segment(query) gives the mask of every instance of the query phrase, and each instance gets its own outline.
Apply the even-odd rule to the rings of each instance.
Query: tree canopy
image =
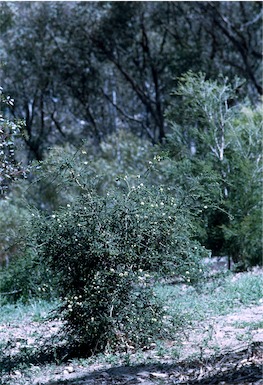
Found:
[[[107,135],[122,128],[149,138],[153,143],[162,142],[168,131],[169,126],[163,116],[170,102],[170,94],[175,84],[175,79],[188,70],[205,72],[207,78],[216,79],[221,73],[232,81],[236,75],[245,80],[238,92],[256,102],[262,93],[261,63],[262,58],[260,50],[262,37],[262,4],[258,2],[75,2],[31,2],[5,3],[1,2],[1,79],[4,90],[16,100],[12,111],[13,117],[25,119],[25,141],[29,152],[27,158],[42,160],[47,148],[54,144],[79,141],[84,138],[92,138],[96,145]]]

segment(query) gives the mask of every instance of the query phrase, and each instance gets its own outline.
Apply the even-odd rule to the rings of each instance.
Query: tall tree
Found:
[[[56,9],[52,4],[36,3],[32,5],[29,3],[21,3],[17,5],[10,5],[12,13],[12,27],[7,30],[2,36],[2,40],[4,52],[2,64],[2,77],[5,90],[16,100],[12,111],[15,118],[23,118],[25,122],[24,134],[24,138],[29,150],[29,159],[35,159],[42,160],[44,151],[47,147],[52,144],[52,136],[55,130],[59,127],[55,119],[58,104],[56,98],[57,79],[53,75],[52,71],[54,48],[55,48],[52,37],[49,33],[49,27],[52,23],[52,19],[56,18]]]
[[[210,58],[214,65],[217,72],[221,71],[223,74],[232,76],[236,74],[247,80],[246,92],[255,97],[259,94],[262,95],[263,90],[262,85],[262,51],[260,48],[262,45],[262,41],[263,23],[262,25],[263,10],[261,2],[210,2],[198,3],[197,8],[197,14],[200,15],[205,34],[209,38],[210,52]]]
[[[3,65],[1,71],[4,89],[17,100],[13,111],[16,117],[23,117],[26,122],[25,138],[31,157],[41,159],[49,146],[67,141],[78,141],[92,137],[97,145],[109,133],[123,128],[151,138],[153,143],[162,141],[169,129],[163,114],[171,102],[170,94],[175,82],[172,80],[188,70],[205,72],[208,78],[216,79],[221,72],[232,80],[236,74],[247,81],[238,92],[246,94],[256,102],[262,91],[261,74],[261,54],[259,50],[262,40],[262,4],[255,2],[109,2],[23,2],[13,3],[6,3],[2,19],[4,29],[1,37]]]

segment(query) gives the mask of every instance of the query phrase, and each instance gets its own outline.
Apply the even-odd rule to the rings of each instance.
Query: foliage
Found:
[[[55,2],[11,2],[1,5],[1,51],[2,55],[1,76],[4,87],[17,101],[12,111],[15,117],[25,119],[24,136],[28,158],[42,160],[47,149],[51,146],[63,143],[77,143],[84,138],[92,139],[95,146],[110,133],[123,129],[149,138],[154,143],[163,141],[169,129],[163,115],[171,100],[172,76],[177,77],[188,70],[205,72],[209,78],[216,79],[220,73],[232,80],[237,75],[247,80],[238,91],[255,101],[262,92],[261,64],[262,26],[261,20],[262,8],[260,2],[213,3],[193,2],[139,2],[135,4],[128,2],[65,2],[59,4]]]
[[[210,214],[216,211],[224,215],[221,209],[222,201],[222,189],[218,172],[214,170],[211,164],[202,160],[184,158],[179,161],[171,155],[176,142],[172,142],[173,134],[167,141],[166,146],[169,150],[155,167],[156,171],[155,180],[159,180],[167,186],[178,186],[177,188],[185,207],[188,207],[192,217],[191,225],[194,229],[194,235],[201,243],[206,245],[208,249],[211,249],[211,244],[206,244],[207,239],[207,235],[210,229],[210,224],[209,219]]]
[[[262,114],[260,106],[253,109],[249,106],[241,106],[238,117],[233,122],[233,127],[231,131],[231,145],[228,151],[228,163],[229,171],[227,179],[229,186],[229,196],[226,203],[228,211],[231,216],[231,220],[228,225],[223,226],[228,249],[235,260],[240,262],[242,266],[262,264],[262,244],[261,240],[262,232],[262,134]]]
[[[20,301],[27,302],[33,298],[37,299],[38,298],[49,300],[55,298],[57,295],[55,281],[50,272],[45,266],[39,264],[35,254],[31,251],[27,251],[21,252],[18,257],[13,257],[7,268],[0,270],[1,288],[0,294],[3,303],[10,303]]]
[[[3,116],[4,111],[9,107],[12,107],[14,104],[14,100],[9,96],[4,96],[2,87],[0,87],[0,154],[0,195],[4,196],[3,195],[8,189],[10,185],[11,181],[16,180],[20,175],[25,176],[26,170],[17,159],[16,153],[16,145],[20,130],[22,126],[22,122],[14,122],[10,120]]]
[[[1,283],[0,294],[7,301],[16,301],[19,299],[26,301],[30,298],[34,297],[51,298],[54,294],[53,285],[51,288],[51,279],[45,266],[38,263],[35,250],[30,247],[29,231],[31,224],[32,214],[28,207],[21,201],[9,195],[9,199],[0,201],[0,226],[1,230],[0,235],[0,254],[1,260],[0,279]]]
[[[188,149],[188,156],[197,154],[200,159],[206,159],[212,156],[212,160],[215,166],[218,161],[219,172],[224,173],[223,163],[226,148],[229,146],[229,132],[231,125],[231,119],[234,115],[234,109],[230,107],[229,103],[235,96],[235,89],[241,85],[237,78],[235,86],[228,85],[228,79],[219,79],[215,81],[206,79],[206,75],[202,73],[195,74],[190,71],[179,78],[176,90],[172,93],[179,101],[181,108],[177,109],[173,106],[170,116],[177,124],[184,124],[183,133],[181,126],[174,125],[174,131],[177,135],[177,145],[181,144]],[[180,139],[181,143],[178,143]]]
[[[132,133],[121,130],[117,133],[113,133],[109,135],[102,141],[97,149],[93,148],[91,141],[87,140],[82,142],[81,146],[68,145],[53,147],[46,156],[44,161],[38,162],[32,162],[31,167],[30,180],[20,184],[20,189],[19,194],[23,195],[25,200],[31,205],[39,209],[50,213],[58,208],[74,201],[80,197],[85,187],[92,185],[99,194],[104,194],[110,189],[118,186],[121,188],[122,183],[120,179],[127,175],[136,176],[146,174],[151,161],[157,151],[153,149],[149,140],[142,139]]]
[[[239,103],[235,98],[235,93],[241,83],[237,80],[236,85],[228,85],[225,78],[220,81],[206,80],[204,74],[194,74],[189,72],[179,79],[178,86],[174,94],[178,99],[180,107],[172,107],[167,116],[173,123],[173,130],[168,140],[167,147],[171,158],[175,160],[175,167],[183,162],[190,163],[189,171],[186,179],[191,180],[192,176],[203,175],[210,169],[211,177],[220,188],[221,195],[215,195],[215,190],[201,180],[201,184],[210,196],[210,202],[214,201],[203,216],[201,223],[205,224],[207,237],[204,244],[216,254],[223,253],[232,256],[235,262],[240,262],[244,265],[253,265],[261,263],[262,247],[260,234],[261,222],[261,183],[260,174],[262,170],[261,142],[262,118],[258,108],[252,108],[247,102]],[[181,184],[186,188],[185,179]]]
[[[30,215],[26,208],[20,203],[20,207],[10,197],[4,200],[0,200],[0,248],[1,264],[6,257],[6,262],[14,256],[20,253],[24,245],[24,241],[26,232],[26,228],[24,225],[28,220]]]
[[[4,199],[0,200],[0,294],[4,301],[11,302],[21,299],[26,302],[32,297],[49,299],[55,297],[55,287],[54,280],[49,273],[45,266],[40,264],[38,260],[36,251],[31,246],[30,234],[31,228],[31,223],[34,216],[34,210],[28,206],[28,202],[21,196],[23,191],[19,187],[22,181],[13,184],[12,191]]]
[[[126,188],[109,190],[103,197],[90,188],[86,188],[80,199],[46,218],[42,216],[36,218],[35,229],[40,261],[51,269],[58,279],[58,288],[63,303],[58,312],[66,324],[66,335],[73,340],[69,341],[76,353],[88,354],[104,350],[107,346],[114,347],[140,346],[147,345],[153,337],[162,333],[162,313],[161,308],[152,292],[152,283],[155,274],[177,274],[187,283],[196,282],[202,275],[200,258],[206,251],[196,242],[192,241],[190,216],[182,205],[175,189],[168,195],[164,187],[153,187],[148,189],[141,178],[131,179],[124,177],[123,182]]]

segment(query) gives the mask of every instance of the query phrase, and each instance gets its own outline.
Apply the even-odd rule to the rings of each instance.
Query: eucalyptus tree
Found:
[[[207,40],[207,58],[212,64],[211,73],[216,77],[220,71],[231,78],[236,75],[247,80],[245,92],[255,99],[262,94],[262,51],[260,48],[262,44],[263,23],[262,25],[263,9],[261,2],[214,2],[211,1],[207,2],[196,2],[196,14],[202,24],[204,32],[204,36]],[[205,68],[202,69],[207,72]]]
[[[49,32],[51,26],[57,16],[57,9],[53,4],[20,2],[22,3],[9,3],[11,18],[11,27],[6,29],[1,38],[3,50],[2,61],[2,76],[4,88],[15,101],[12,111],[15,118],[21,118],[25,121],[23,137],[29,151],[28,158],[33,159],[42,160],[45,149],[53,142],[54,131],[56,130],[56,137],[60,138],[63,134],[60,125],[56,118],[59,108],[59,99],[56,92],[58,85],[57,79],[53,75],[52,69],[54,64],[53,60],[55,48],[53,41],[52,36]]]
[[[93,107],[85,109],[94,112],[92,116],[93,126],[100,119],[93,104],[104,104],[100,108],[102,119],[102,125],[116,129],[120,125],[149,136],[153,142],[161,141],[167,132],[167,125],[163,115],[170,102],[170,94],[173,84],[173,77],[179,76],[187,70],[202,71],[209,77],[216,78],[221,73],[232,79],[237,75],[247,80],[240,91],[256,99],[261,90],[260,81],[261,62],[258,47],[261,43],[260,5],[243,3],[232,4],[226,3],[215,5],[211,3],[151,2],[123,2],[117,3],[105,2],[89,5],[80,3],[70,7],[67,13],[67,24],[70,38],[66,42],[70,48],[65,52],[73,57],[73,74],[75,81],[70,80],[70,86],[80,102]],[[64,79],[73,78],[68,66],[64,75]],[[94,90],[97,98],[95,103],[91,99]],[[83,87],[79,87],[81,76]],[[66,29],[63,22],[62,29]]]
[[[1,76],[4,88],[15,100],[13,111],[15,117],[25,118],[24,139],[29,149],[29,158],[42,159],[47,149],[56,143],[75,142],[79,143],[86,138],[93,138],[97,146],[109,134],[121,128],[150,138],[153,143],[162,141],[169,130],[164,114],[171,101],[170,93],[176,84],[175,78],[188,70],[203,71],[208,78],[216,79],[221,72],[232,80],[236,74],[247,80],[237,92],[246,94],[255,101],[262,91],[261,76],[261,54],[258,48],[262,43],[262,5],[257,2],[119,2],[11,2],[1,5],[4,11],[1,16],[2,33],[1,38],[1,49],[2,61]]]
[[[58,75],[73,99],[74,110],[84,122],[88,131],[100,140],[106,133],[123,128],[148,136],[155,142],[162,140],[165,134],[164,112],[168,95],[168,79],[167,62],[172,60],[172,51],[168,41],[165,25],[169,15],[169,4],[162,5],[162,9],[156,9],[155,3],[113,3],[107,2],[102,4],[96,3],[90,3],[64,4],[63,19],[58,20],[56,42],[58,49],[57,53]],[[156,17],[161,11],[162,22]]]
[[[187,190],[189,185],[188,181],[196,177],[201,181],[211,198],[209,203],[204,205],[204,209],[200,211],[199,221],[206,230],[207,237],[204,243],[216,255],[224,253],[232,257],[235,262],[240,262],[243,266],[261,264],[262,246],[261,240],[262,198],[262,115],[260,111],[260,105],[253,106],[246,99],[233,106],[229,101],[235,99],[235,89],[239,87],[239,83],[231,85],[223,78],[216,81],[206,79],[203,73],[195,74],[188,72],[179,79],[178,85],[173,94],[181,102],[174,104],[169,113],[169,119],[173,122],[171,135],[168,141],[168,148],[171,158],[176,161],[173,165],[173,172],[177,174],[181,164],[187,161],[188,167],[182,181],[183,186]],[[221,190],[221,196],[216,197],[215,191],[212,185],[207,185],[204,176],[208,170]]]

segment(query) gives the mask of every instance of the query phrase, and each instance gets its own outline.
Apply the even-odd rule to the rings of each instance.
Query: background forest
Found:
[[[42,296],[46,298],[61,297],[62,303],[59,312],[68,326],[67,335],[72,336],[72,350],[87,349],[87,341],[92,351],[102,351],[107,345],[116,346],[120,330],[135,345],[142,346],[160,330],[156,320],[161,305],[152,301],[151,282],[157,277],[175,277],[188,284],[197,285],[204,276],[203,257],[225,255],[232,261],[236,270],[262,264],[262,36],[262,2],[178,2],[1,2],[0,25],[1,83],[0,168],[0,255],[2,264],[10,265],[1,272],[1,292],[13,293],[12,299]],[[149,323],[149,335],[140,327]]]

